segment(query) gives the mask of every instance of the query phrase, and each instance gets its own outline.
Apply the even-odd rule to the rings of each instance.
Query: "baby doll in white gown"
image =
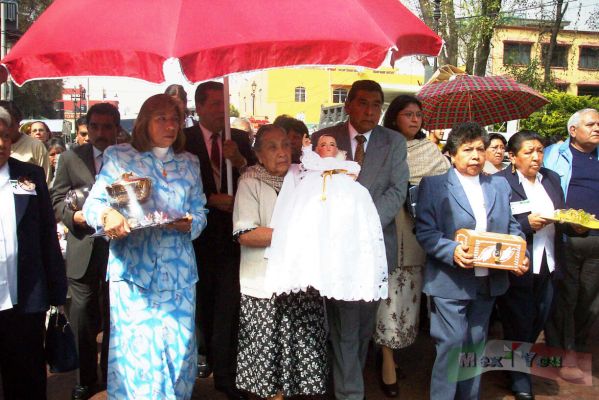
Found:
[[[330,136],[321,136],[316,147],[316,153],[312,151],[309,139],[305,139],[300,169],[290,169],[277,200],[271,223],[273,230],[271,245],[266,254],[268,264],[264,286],[276,294],[304,291],[309,287],[317,288],[322,296],[347,301],[363,300],[370,301],[387,297],[387,266],[384,239],[379,217],[368,190],[355,181],[360,171],[359,163],[345,160],[345,153],[338,151],[335,139]]]

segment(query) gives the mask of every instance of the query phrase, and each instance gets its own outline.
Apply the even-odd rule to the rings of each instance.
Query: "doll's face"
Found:
[[[337,144],[335,138],[330,136],[321,136],[318,141],[316,148],[316,152],[318,153],[320,157],[324,158],[325,157],[335,157],[338,152]]]

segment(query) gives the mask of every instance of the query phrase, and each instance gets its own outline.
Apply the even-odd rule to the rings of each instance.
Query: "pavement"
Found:
[[[400,383],[400,399],[424,400],[429,398],[429,383],[431,371],[435,356],[434,345],[429,336],[423,333],[418,338],[414,345],[399,352],[397,360],[406,376]],[[576,400],[599,399],[599,322],[593,329],[589,343],[592,356],[592,386],[584,386],[567,382],[560,379],[555,380],[533,377],[533,386],[535,394],[537,400],[561,399]],[[512,400],[513,396],[508,389],[508,379],[502,371],[494,371],[483,374],[482,381],[481,400]],[[48,375],[48,400],[70,400],[70,393],[76,381],[76,372],[65,373]],[[374,357],[369,357],[364,375],[366,387],[366,399],[371,400],[381,400],[386,399],[379,388],[375,366]],[[194,400],[227,400],[224,395],[214,390],[212,378],[197,379],[192,398]],[[105,391],[96,394],[91,400],[102,400],[107,399]],[[329,394],[324,396],[316,396],[312,399],[333,399],[333,395]],[[0,389],[0,400],[4,398]]]

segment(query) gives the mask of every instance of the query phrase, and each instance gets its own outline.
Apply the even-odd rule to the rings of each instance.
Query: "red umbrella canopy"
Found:
[[[424,126],[428,129],[441,129],[450,128],[457,123],[471,121],[479,122],[483,126],[527,117],[536,110],[549,103],[547,99],[531,88],[517,82],[508,76],[493,76],[483,77],[467,75],[453,75],[449,81],[430,83],[426,84],[416,95],[422,102],[424,118]]]
[[[163,62],[170,57],[179,58],[184,73],[190,81],[196,82],[233,73],[265,68],[299,65],[357,65],[374,68],[381,65],[389,49],[393,49],[392,60],[412,54],[437,55],[442,45],[441,39],[397,0],[307,0],[297,1],[275,0],[76,0],[56,0],[31,27],[2,61],[17,84],[33,79],[72,76],[126,76],[158,83],[164,81]]]

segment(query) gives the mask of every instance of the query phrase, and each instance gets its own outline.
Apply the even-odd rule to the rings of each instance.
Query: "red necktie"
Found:
[[[219,144],[219,140],[220,134],[218,133],[214,133],[211,137],[211,152],[210,157],[212,165],[214,170],[220,172],[221,158]]]

